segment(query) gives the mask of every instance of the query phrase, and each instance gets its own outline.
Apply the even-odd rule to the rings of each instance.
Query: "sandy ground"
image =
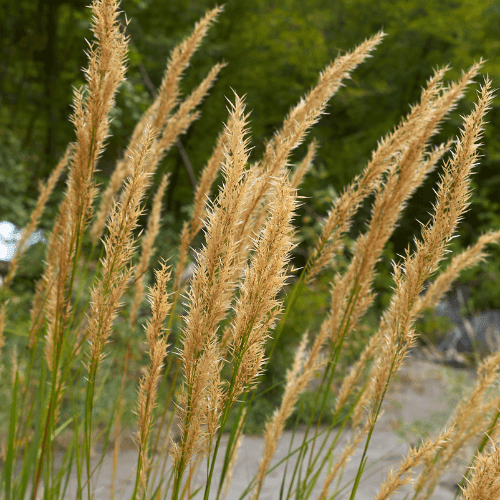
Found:
[[[367,468],[356,495],[357,500],[372,500],[391,468],[396,467],[410,446],[418,443],[419,438],[424,438],[442,427],[455,404],[464,393],[464,389],[473,383],[473,375],[469,372],[448,368],[420,359],[410,358],[396,378],[385,402],[384,413],[376,427],[369,448]],[[263,447],[263,439],[258,436],[245,436],[227,496],[228,500],[238,499],[257,470]],[[118,488],[116,498],[130,498],[135,478],[134,470],[138,457],[133,449],[120,452],[117,484]],[[446,475],[438,486],[432,499],[453,500],[456,484],[460,479],[466,465],[465,460]],[[109,499],[112,456],[108,455],[104,460],[101,472],[94,482],[96,500]],[[261,500],[278,500],[284,463],[267,477],[260,496]],[[340,487],[347,484],[347,488],[337,498],[348,498],[349,482],[355,477],[362,451],[358,450],[346,467]],[[292,434],[286,431],[280,442],[273,464],[277,462],[287,454]],[[310,499],[315,499],[321,490],[324,474],[320,478]],[[350,437],[349,433],[344,433],[336,449],[341,450]],[[72,476],[67,492],[75,491],[76,478]],[[395,500],[402,499],[407,489],[402,489],[400,493],[393,496]],[[195,486],[203,485],[204,474],[200,474]],[[222,466],[222,458],[216,465],[215,478]],[[226,440],[223,436],[223,448],[218,457],[223,457]],[[295,437],[296,441],[303,436],[304,431],[300,430]],[[289,470],[293,469],[294,461],[290,459]],[[202,491],[193,498],[202,499]],[[216,491],[217,483],[212,489]]]

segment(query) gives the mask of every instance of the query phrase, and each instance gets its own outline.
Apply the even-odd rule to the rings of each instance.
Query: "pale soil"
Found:
[[[408,446],[417,444],[419,439],[426,437],[442,427],[455,404],[463,394],[466,387],[470,387],[473,382],[473,374],[439,365],[413,357],[408,360],[395,380],[386,400],[384,414],[377,425],[370,444],[368,465],[356,496],[356,500],[372,500],[392,467],[396,467],[404,454],[408,452]],[[263,439],[258,436],[245,436],[242,445],[227,498],[229,500],[238,499],[257,470],[263,446]],[[119,459],[117,498],[130,498],[135,477],[134,472],[138,457],[133,449],[121,451]],[[433,499],[450,500],[454,498],[454,486],[459,480],[468,462],[464,460],[443,478],[434,494]],[[95,499],[100,500],[109,499],[112,455],[106,457],[100,474],[95,483]],[[260,500],[274,500],[279,498],[283,465],[267,476]],[[341,486],[347,483],[355,476],[361,456],[360,449],[346,467]],[[280,441],[274,464],[287,454],[292,433],[287,431]],[[350,437],[347,432],[339,442],[337,450],[341,450]],[[315,499],[321,489],[323,473],[311,498]],[[76,481],[72,477],[67,492],[75,491]],[[398,500],[404,498],[403,490],[391,498]],[[349,487],[337,499],[346,498],[346,492],[351,492]],[[203,485],[202,473],[195,486]],[[295,439],[300,440],[304,431],[299,431]],[[288,471],[293,469],[294,462],[292,458]],[[202,499],[201,493],[194,498]],[[216,466],[220,471],[221,461]],[[224,448],[219,455],[223,456]]]

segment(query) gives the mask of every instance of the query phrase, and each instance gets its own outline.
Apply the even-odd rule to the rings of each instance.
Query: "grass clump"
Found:
[[[161,159],[198,116],[197,108],[225,64],[217,64],[193,92],[182,100],[178,84],[195,50],[222,9],[214,8],[196,25],[192,35],[174,49],[154,101],[137,124],[126,154],[120,158],[98,204],[99,189],[93,178],[109,132],[109,117],[119,85],[125,77],[128,40],[118,20],[118,3],[114,0],[94,0],[92,6],[95,43],[89,47],[86,87],[75,91],[73,121],[77,137],[47,180],[22,239],[31,234],[60,175],[67,169],[66,191],[49,239],[42,280],[37,283],[28,331],[23,339],[10,339],[10,292],[23,247],[15,255],[1,291],[0,348],[5,359],[0,386],[5,398],[1,490],[2,499],[92,497],[96,469],[92,456],[114,451],[110,496],[115,497],[122,417],[132,407],[135,411],[137,466],[132,498],[186,498],[195,495],[194,478],[197,473],[206,475],[200,495],[205,499],[222,497],[229,484],[247,416],[262,388],[264,372],[273,361],[300,296],[330,275],[331,297],[322,318],[301,331],[283,386],[281,402],[265,425],[265,446],[258,470],[242,496],[259,499],[287,421],[293,416],[307,427],[301,443],[294,443],[287,458],[290,477],[281,484],[285,497],[331,499],[340,473],[359,446],[364,451],[348,498],[354,499],[366,465],[370,442],[389,385],[417,340],[415,321],[439,301],[459,273],[484,258],[486,245],[498,241],[500,231],[487,233],[473,246],[454,256],[444,271],[439,268],[470,198],[470,177],[477,162],[485,115],[493,97],[490,80],[485,80],[472,113],[465,117],[459,138],[432,148],[431,140],[483,65],[476,63],[455,82],[444,84],[445,68],[436,71],[408,115],[379,142],[367,166],[334,201],[304,268],[294,270],[292,256],[297,239],[293,223],[302,179],[317,153],[313,142],[295,172],[289,169],[290,157],[322,115],[330,99],[359,64],[369,57],[385,35],[380,32],[335,60],[320,73],[318,83],[294,106],[267,145],[262,159],[251,159],[250,123],[244,100],[235,93],[229,101],[229,116],[197,186],[191,218],[185,222],[173,263],[152,261],[168,177],[162,177],[155,187],[154,176]],[[411,471],[421,465],[411,498],[428,498],[434,490],[439,477],[466,443],[485,432],[494,440],[498,416],[498,397],[490,390],[498,381],[499,352],[481,362],[475,387],[459,404],[443,431],[414,449],[381,485],[377,499],[388,498],[411,479]],[[453,154],[444,161],[431,218],[404,256],[392,265],[394,285],[390,303],[379,319],[368,311],[375,298],[376,267],[410,197],[450,149]],[[483,498],[474,492],[490,489],[499,451],[486,452],[484,440],[463,498]],[[367,228],[354,242],[350,261],[337,265],[356,212],[370,195],[374,198]],[[189,282],[184,279],[190,247],[202,229],[205,242],[196,250],[195,267]],[[146,194],[156,188],[144,234],[140,230]],[[223,432],[230,432],[221,472],[215,472]],[[108,382],[117,362],[123,375],[110,394]],[[353,436],[343,449],[334,448],[347,424]],[[154,281],[145,294],[144,276],[153,265]],[[136,401],[126,387],[131,375],[135,374]],[[143,363],[137,347],[145,343],[148,361]],[[224,181],[218,189],[211,188],[220,169]],[[73,470],[77,479],[74,492],[67,489]],[[281,292],[293,274],[286,300]],[[145,299],[150,303],[146,320],[142,319]],[[367,329],[363,323],[364,316],[377,325]],[[314,379],[317,387],[301,400]]]

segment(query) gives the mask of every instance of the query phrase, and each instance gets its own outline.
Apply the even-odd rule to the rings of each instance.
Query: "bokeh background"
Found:
[[[287,112],[316,81],[322,68],[337,56],[382,29],[388,34],[373,56],[355,71],[352,78],[334,97],[326,114],[308,137],[319,142],[318,156],[299,193],[304,197],[296,222],[302,239],[295,252],[295,266],[303,264],[322,220],[337,193],[365,166],[379,139],[396,125],[418,99],[422,88],[435,69],[450,64],[449,79],[455,79],[479,57],[486,59],[483,72],[489,74],[495,88],[500,86],[500,3],[496,0],[334,0],[230,0],[187,70],[182,86],[185,95],[198,84],[215,62],[225,60],[228,64],[202,107],[202,116],[180,140],[195,174],[200,172],[210,155],[217,136],[227,116],[225,96],[232,97],[232,89],[246,96],[247,110],[251,110],[252,160],[259,159],[266,141],[280,125]],[[68,118],[72,112],[72,89],[85,83],[81,69],[86,63],[84,38],[91,39],[88,0],[8,0],[0,3],[0,219],[23,227],[35,202],[39,181],[44,180],[75,135]],[[131,38],[127,79],[118,96],[108,146],[99,166],[98,181],[105,185],[116,160],[123,152],[135,123],[152,100],[148,80],[158,87],[171,49],[191,32],[194,24],[215,2],[202,0],[123,0],[121,6],[130,21],[127,30]],[[500,229],[500,98],[496,99],[488,118],[482,158],[474,176],[472,201],[454,244],[455,251],[477,240],[479,234],[491,228]],[[173,148],[156,173],[171,172],[157,256],[173,257],[181,226],[192,205],[193,184],[178,148]],[[434,195],[432,189],[438,179],[439,169],[414,196],[385,253],[375,285],[378,297],[371,313],[376,317],[389,300],[391,284],[390,262],[405,250],[419,230],[419,221],[427,222]],[[466,307],[469,312],[500,308],[500,250],[493,247],[491,260],[460,276],[461,283],[471,287]],[[328,276],[322,277],[318,289],[305,293],[289,322],[287,339],[298,337],[306,327],[316,326],[328,304]],[[43,242],[29,249],[13,288],[21,294],[29,294],[43,266]],[[470,110],[479,85],[472,86],[456,111],[450,116],[435,143],[440,143],[457,135],[462,116]],[[61,181],[44,215],[40,228],[50,229],[65,180]],[[350,235],[351,241],[364,227],[370,208],[369,199],[358,215]],[[439,327],[429,317],[422,327],[429,335]],[[305,153],[307,142],[294,153],[293,161],[299,161]],[[27,308],[19,308],[11,313],[26,321]]]

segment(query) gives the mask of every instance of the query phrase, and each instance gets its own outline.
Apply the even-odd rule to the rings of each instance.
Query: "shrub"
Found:
[[[0,322],[3,356],[12,360],[3,366],[1,392],[7,404],[1,495],[6,499],[32,497],[57,498],[66,497],[66,481],[74,465],[78,476],[77,498],[93,496],[91,456],[99,443],[103,457],[114,438],[116,472],[120,426],[132,400],[136,413],[137,472],[133,497],[182,498],[189,494],[195,466],[206,465],[205,499],[215,490],[218,498],[230,478],[246,415],[254,402],[266,371],[303,292],[311,308],[324,307],[306,291],[330,275],[331,298],[321,323],[296,324],[302,332],[286,375],[281,402],[266,424],[264,453],[258,471],[246,491],[253,499],[258,498],[287,419],[297,410],[308,426],[304,439],[291,454],[299,464],[309,463],[304,474],[293,475],[295,498],[307,498],[317,482],[321,467],[327,471],[320,498],[330,498],[332,482],[360,443],[365,447],[350,498],[354,497],[366,463],[366,455],[388,385],[416,341],[415,320],[440,299],[460,272],[483,258],[485,245],[498,241],[500,231],[485,233],[475,245],[454,256],[444,271],[438,270],[470,197],[470,177],[478,155],[485,114],[493,97],[487,78],[457,140],[432,148],[429,142],[481,67],[480,61],[449,85],[443,83],[446,69],[437,69],[408,115],[378,145],[365,169],[335,200],[303,269],[293,269],[292,253],[296,240],[293,224],[299,185],[315,155],[314,143],[303,162],[290,173],[288,159],[325,110],[326,105],[352,71],[368,57],[385,35],[378,33],[324,68],[316,85],[292,108],[281,129],[267,142],[263,159],[250,161],[249,119],[243,99],[235,93],[229,102],[229,117],[198,184],[190,217],[184,224],[174,267],[162,260],[155,266],[154,281],[145,294],[145,276],[151,264],[168,176],[152,182],[157,166],[170,147],[198,116],[197,108],[224,65],[218,63],[192,93],[181,100],[178,81],[220,8],[213,9],[197,24],[192,34],[173,51],[156,99],[136,125],[127,154],[119,159],[94,215],[98,190],[93,178],[108,132],[116,92],[125,75],[127,40],[118,21],[116,0],[94,0],[92,7],[95,44],[90,46],[86,88],[75,90],[73,122],[77,136],[43,188],[24,237],[36,227],[49,196],[64,168],[69,169],[65,194],[49,238],[44,270],[33,300],[29,329],[24,336],[9,324],[9,296],[23,246],[13,260],[3,286]],[[414,486],[415,498],[431,495],[438,478],[465,443],[482,432],[492,437],[498,417],[498,399],[488,390],[496,383],[499,352],[482,361],[474,390],[462,400],[443,431],[412,451],[382,485],[377,499],[387,498],[409,480],[412,468],[423,467]],[[409,198],[450,148],[453,153],[444,163],[430,222],[422,225],[421,235],[393,267],[393,295],[376,328],[364,329],[361,322],[373,301],[376,266]],[[499,450],[484,454],[485,440],[463,498],[482,498],[491,481]],[[352,258],[346,263],[340,257],[354,215],[367,196],[374,195],[368,228],[352,244]],[[338,454],[323,436],[340,434],[349,421],[354,437]],[[189,247],[203,228],[204,243],[197,251],[194,270],[188,284],[183,278],[189,259]],[[216,478],[214,468],[224,431],[231,431],[223,468]],[[144,232],[139,231],[145,195],[153,186],[157,188]],[[224,182],[210,200],[206,201],[220,166]],[[135,403],[125,381],[135,375],[139,394]],[[318,387],[297,405],[300,396],[319,375]],[[149,362],[143,367],[138,347],[145,339]],[[296,275],[285,301],[281,291],[291,275]],[[56,468],[56,446],[63,446],[63,457]],[[150,302],[144,322],[143,300]],[[116,379],[117,365],[124,376]]]

